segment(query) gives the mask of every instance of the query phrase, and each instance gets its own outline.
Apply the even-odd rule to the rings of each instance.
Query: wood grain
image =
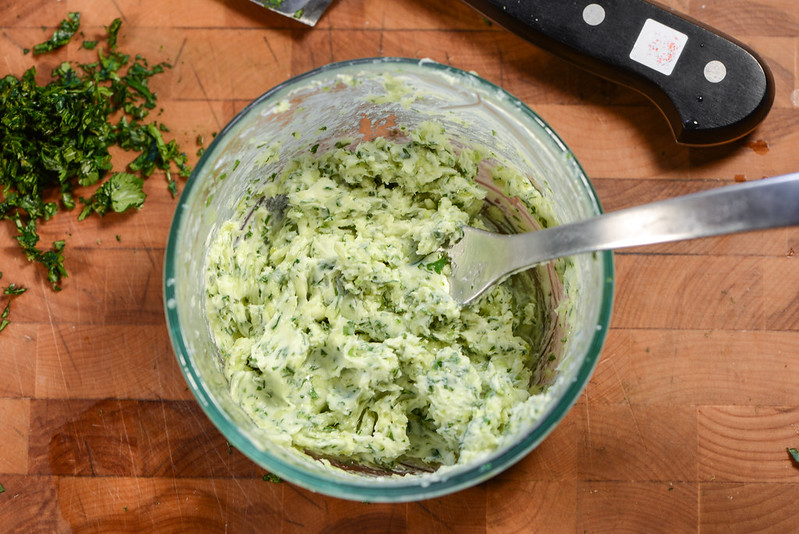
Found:
[[[37,398],[142,398],[175,399],[188,398],[175,358],[170,357],[168,335],[163,325],[109,325],[53,325],[49,327],[41,327],[39,349],[36,355],[36,379],[35,394]],[[128,365],[120,366],[119,361],[127,361]]]
[[[587,389],[587,395],[594,404],[616,404],[625,403],[656,406],[799,405],[799,391],[796,387],[799,377],[799,366],[796,361],[796,349],[799,338],[798,332],[771,332],[742,330],[628,329],[611,330],[604,354],[608,356],[600,361]]]
[[[225,441],[213,428],[196,403],[187,401],[125,400],[69,400],[62,401],[34,400],[30,408],[31,428],[29,447],[28,469],[31,474],[48,475],[154,477],[261,478],[266,471],[255,466]]]
[[[264,481],[265,471],[227,443],[189,393],[172,352],[163,316],[161,272],[168,229],[176,204],[160,175],[146,182],[147,202],[138,213],[76,221],[76,213],[61,213],[40,227],[44,243],[65,238],[69,276],[58,294],[19,253],[8,225],[0,226],[0,267],[4,281],[25,284],[30,290],[12,302],[11,324],[0,335],[0,425],[5,431],[0,454],[0,529],[4,532],[486,532],[615,532],[793,532],[799,522],[799,468],[785,450],[799,444],[799,230],[792,228],[621,250],[616,256],[616,294],[611,328],[599,363],[583,395],[548,439],[514,466],[485,483],[450,496],[405,504],[373,504],[325,497],[290,484]],[[0,46],[3,74],[20,75],[35,62],[40,81],[60,62],[94,57],[76,42],[55,53],[33,58],[22,50],[46,38],[68,11],[81,11],[84,37],[97,39],[115,16],[123,19],[120,47],[173,66],[151,82],[159,97],[158,119],[168,126],[191,160],[251,100],[284,80],[333,61],[372,56],[427,57],[476,72],[522,99],[561,135],[590,176],[604,208],[610,210],[799,170],[799,15],[794,0],[665,0],[660,2],[728,32],[756,49],[769,64],[776,80],[775,106],[760,126],[744,139],[714,148],[677,146],[660,112],[639,94],[586,73],[505,31],[456,0],[336,0],[313,30],[245,0],[31,0],[27,2],[0,1]],[[115,163],[122,169],[131,155],[115,151]]]
[[[676,483],[664,481],[655,482],[583,482],[577,486],[577,531],[606,533],[623,532],[686,532],[696,531],[698,522],[697,495],[698,486],[694,483]]]
[[[755,531],[768,532],[790,532],[796,529],[796,503],[799,498],[799,488],[795,484],[719,483],[701,484],[700,498],[700,528],[702,532],[717,533],[750,533]]]
[[[58,529],[82,532],[123,532],[164,531],[168,532],[189,531],[223,532],[227,529],[234,532],[257,531],[269,525],[281,524],[280,496],[283,490],[282,485],[266,483],[260,480],[140,478],[64,477],[57,481]]]

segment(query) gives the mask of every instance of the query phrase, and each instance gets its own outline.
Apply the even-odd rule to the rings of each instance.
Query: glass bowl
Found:
[[[170,230],[164,266],[164,300],[168,330],[181,369],[190,388],[208,417],[232,445],[265,469],[296,485],[335,497],[372,502],[412,501],[443,495],[478,484],[513,465],[536,446],[553,430],[579,397],[595,366],[609,325],[613,288],[613,264],[611,252],[579,255],[568,259],[568,281],[552,263],[538,267],[549,288],[548,312],[552,317],[551,349],[557,353],[555,377],[541,396],[537,417],[512,440],[480,460],[426,474],[385,476],[331,469],[315,459],[276,446],[231,397],[207,321],[204,306],[204,255],[219,225],[229,218],[250,184],[279,169],[280,163],[307,150],[314,144],[330,144],[341,138],[365,139],[393,130],[416,127],[420,122],[433,119],[444,125],[454,144],[489,146],[497,160],[508,164],[530,180],[551,204],[558,224],[579,220],[602,213],[596,193],[575,157],[550,127],[521,101],[478,76],[428,60],[397,58],[377,58],[335,63],[298,76],[266,92],[240,112],[211,143],[197,165],[179,201]],[[494,203],[506,211],[520,210],[517,202],[494,194]],[[535,229],[535,217],[525,212],[528,223],[517,230]],[[262,147],[278,147],[265,164]]]

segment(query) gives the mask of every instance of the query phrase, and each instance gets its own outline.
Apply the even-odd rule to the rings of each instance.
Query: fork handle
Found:
[[[764,61],[747,46],[691,18],[644,0],[598,0],[594,1],[532,0],[464,0],[468,4],[526,40],[567,60],[588,71],[641,92],[655,103],[665,115],[678,142],[691,145],[714,145],[734,140],[750,132],[766,116],[772,105],[775,91],[773,77]]]
[[[786,175],[732,185],[612,212],[574,223],[567,224],[536,232],[509,235],[510,246],[515,252],[508,273],[515,273],[543,261],[584,252],[609,250],[749,231],[799,225],[799,172]]]

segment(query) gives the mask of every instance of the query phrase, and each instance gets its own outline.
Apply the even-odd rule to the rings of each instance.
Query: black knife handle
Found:
[[[641,92],[655,103],[666,117],[678,142],[691,145],[715,145],[738,139],[753,130],[768,113],[774,100],[774,79],[765,62],[747,46],[699,22],[661,6],[642,0],[465,0],[468,4],[521,37],[593,73]]]

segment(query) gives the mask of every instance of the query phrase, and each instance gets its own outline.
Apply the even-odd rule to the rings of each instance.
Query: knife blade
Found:
[[[272,11],[291,18],[310,26],[314,26],[318,21],[326,9],[333,0],[250,0],[253,2]]]

